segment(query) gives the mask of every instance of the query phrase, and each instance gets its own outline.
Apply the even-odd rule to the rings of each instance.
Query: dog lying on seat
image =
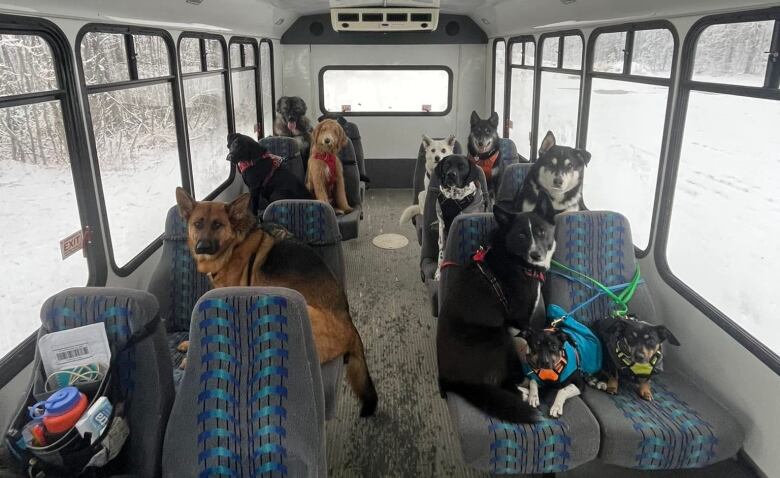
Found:
[[[434,139],[424,134],[423,139],[422,146],[425,152],[425,174],[423,180],[424,184],[423,188],[418,194],[418,200],[417,204],[411,205],[404,210],[399,221],[400,225],[410,222],[417,215],[422,214],[426,196],[430,181],[436,167],[441,160],[449,155],[453,154],[456,137],[452,135],[445,139]]]
[[[311,152],[306,177],[306,187],[317,200],[324,202],[333,206],[337,214],[346,214],[353,210],[348,203],[343,172],[343,166],[338,156],[339,152],[347,145],[347,138],[343,129],[336,120],[326,119],[317,125],[312,134]]]

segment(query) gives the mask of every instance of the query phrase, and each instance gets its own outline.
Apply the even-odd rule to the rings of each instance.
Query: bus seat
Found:
[[[342,285],[346,286],[346,270],[344,254],[335,214],[332,207],[319,201],[308,200],[286,200],[273,202],[265,211],[263,217],[263,222],[273,222],[281,225],[291,232],[296,238],[312,247],[323,259]],[[321,370],[325,396],[325,413],[328,420],[335,416],[337,403],[343,375],[343,358],[338,358],[321,365]]]
[[[192,315],[188,364],[168,422],[163,450],[162,468],[164,477],[229,476],[274,476],[317,477],[326,475],[324,419],[324,403],[318,359],[304,299],[299,293],[288,289],[270,287],[266,288],[220,288],[208,292],[198,301]]]
[[[738,423],[729,413],[695,385],[695,377],[684,377],[683,368],[667,362],[665,371],[652,378],[654,401],[645,401],[635,392],[635,385],[624,379],[616,396],[591,390],[582,397],[599,422],[602,430],[602,439],[599,457],[606,463],[635,469],[673,469],[698,468],[735,456],[742,445],[744,433]],[[553,258],[608,285],[630,282],[637,267],[629,222],[621,214],[602,210],[558,214],[556,236],[558,246]],[[551,273],[548,280],[547,301],[568,310],[593,296],[593,292],[585,286]],[[629,304],[630,310],[642,320],[653,323],[658,322],[648,286],[641,284]],[[587,324],[608,316],[612,306],[612,300],[602,297],[576,312],[576,318]]]
[[[308,159],[304,160],[301,155],[298,144],[293,138],[278,136],[270,136],[260,140],[259,143],[267,148],[270,153],[285,159],[284,165],[303,182],[305,182],[305,164]]]
[[[113,354],[118,354],[115,372],[119,377],[119,391],[121,399],[125,400],[125,411],[130,433],[128,440],[123,449],[122,468],[130,470],[138,476],[158,476],[160,472],[161,452],[165,427],[174,398],[171,364],[167,349],[164,331],[159,319],[157,302],[154,296],[146,292],[132,289],[99,287],[69,288],[49,298],[42,307],[41,312],[42,327],[39,332],[39,337],[45,334],[100,322],[104,322]],[[36,354],[36,368],[41,356]]]
[[[438,307],[439,283],[433,278],[438,267],[438,237],[439,233],[436,209],[437,196],[439,191],[439,181],[438,177],[431,177],[425,203],[423,207],[423,218],[422,243],[420,263],[421,271],[421,277],[426,286],[430,297],[432,314],[435,318],[438,314]],[[484,173],[481,168],[474,167],[468,178],[469,181],[478,181],[483,195],[482,203],[484,208],[488,207],[487,185]]]
[[[600,434],[598,423],[581,399],[577,397],[567,400],[564,416],[559,419],[552,419],[548,417],[549,404],[554,397],[554,393],[546,394],[545,401],[540,408],[546,419],[536,424],[510,424],[490,417],[473,406],[454,393],[448,393],[446,399],[451,418],[458,435],[465,463],[474,468],[498,474],[520,474],[553,473],[569,470],[594,459],[597,455]],[[493,215],[489,213],[460,215],[453,223],[445,253],[445,259],[462,264],[481,246],[485,246],[495,225]],[[447,268],[442,273],[440,284],[440,296],[442,301],[446,300],[448,273]]]
[[[168,211],[163,238],[162,254],[151,279],[148,289],[157,299],[160,307],[160,316],[164,322],[168,340],[168,345],[175,371],[179,368],[185,354],[177,350],[178,345],[188,338],[193,307],[198,299],[212,287],[206,275],[198,272],[187,243],[187,224],[178,211],[178,207],[174,206]]]
[[[500,183],[496,199],[497,203],[511,210],[513,209],[513,205],[514,199],[522,187],[524,181],[532,165],[529,163],[516,163],[508,166],[504,173]]]
[[[508,138],[499,138],[498,143],[498,147],[501,153],[501,160],[507,166],[518,163],[528,163],[529,160],[519,155],[514,141]]]
[[[421,143],[419,147],[417,159],[415,165],[412,189],[413,187],[413,200],[412,204],[418,204],[419,194],[424,189],[424,178],[426,173],[425,162],[425,146]],[[412,221],[416,229],[419,246],[422,245],[422,234],[423,222],[422,213],[413,217]],[[453,149],[454,154],[462,154],[462,149],[460,144],[456,139]],[[440,140],[445,138],[435,138],[433,139]]]
[[[337,217],[342,240],[347,240],[357,238],[359,230],[359,223],[362,212],[362,199],[360,193],[360,176],[356,159],[355,150],[352,142],[349,138],[346,145],[339,154],[339,158],[342,162],[346,193],[348,202],[354,211]]]

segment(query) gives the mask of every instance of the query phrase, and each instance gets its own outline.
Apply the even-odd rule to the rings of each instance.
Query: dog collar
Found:
[[[320,160],[324,162],[328,168],[329,172],[328,178],[328,182],[331,186],[335,185],[336,181],[336,163],[337,159],[336,155],[331,153],[321,152],[317,152],[313,154],[313,158]]]
[[[476,165],[482,169],[485,175],[486,180],[489,181],[492,177],[492,171],[495,164],[499,157],[500,151],[496,150],[485,155],[487,156],[478,155],[472,158]]]
[[[615,347],[615,354],[625,368],[629,369],[634,376],[641,377],[648,377],[655,373],[655,369],[658,363],[661,359],[663,355],[659,348],[651,358],[648,363],[644,364],[636,363],[630,354],[627,339],[623,338],[617,341]]]

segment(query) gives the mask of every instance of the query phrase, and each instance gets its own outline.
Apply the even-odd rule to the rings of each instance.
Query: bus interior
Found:
[[[0,4],[0,307],[0,476],[333,477],[480,477],[493,475],[583,477],[780,477],[780,324],[776,268],[780,261],[780,1],[745,0],[3,0]],[[487,318],[476,289],[456,294],[459,266],[483,261],[477,252],[507,230],[502,200],[541,217],[548,200],[555,213],[555,246],[545,259],[572,272],[539,272],[534,318],[555,303],[582,323],[635,312],[668,340],[652,359],[652,400],[623,380],[616,394],[605,393],[594,378],[577,390],[556,417],[552,393],[542,397],[540,422],[512,423],[484,413],[479,392],[467,399],[443,385],[441,336],[452,314]],[[336,192],[342,188],[350,208],[320,200],[315,184],[311,200],[283,199],[258,210],[260,224],[279,223],[321,258],[345,296],[379,400],[374,416],[360,417],[361,403],[351,391],[355,352],[323,363],[311,301],[284,288],[223,288],[193,262],[195,229],[183,198],[238,204],[251,191],[243,164],[231,159],[234,133],[242,134],[276,160],[262,188],[279,168],[309,187],[315,160]],[[110,367],[69,368],[63,383],[48,362],[65,363],[87,348],[41,348],[57,334],[104,322]],[[89,413],[104,413],[109,422],[89,437],[76,422],[56,436],[53,396],[78,383],[89,383]],[[471,189],[482,201],[473,212],[449,195],[446,158],[465,157]],[[335,154],[317,152],[329,118],[343,137]],[[578,198],[567,207],[551,192],[570,179]],[[518,298],[503,296],[502,280],[483,272],[508,312]],[[102,412],[97,398],[109,390],[118,398]],[[461,358],[460,370],[483,367],[481,360]],[[542,247],[529,218],[530,247]],[[604,356],[623,353],[621,338]],[[251,277],[256,252],[243,276]],[[232,207],[218,209],[233,221]],[[301,280],[320,280],[305,270]]]

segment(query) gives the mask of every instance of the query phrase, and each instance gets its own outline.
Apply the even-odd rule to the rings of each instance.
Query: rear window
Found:
[[[323,112],[371,115],[443,115],[448,113],[451,107],[452,71],[445,67],[371,67],[327,67],[320,71],[320,84],[321,108]]]

